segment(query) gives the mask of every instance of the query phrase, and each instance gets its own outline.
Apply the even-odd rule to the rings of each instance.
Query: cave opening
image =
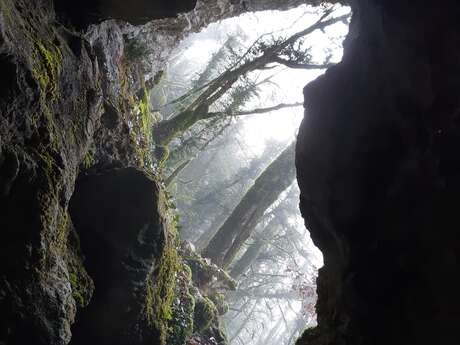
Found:
[[[187,344],[218,343],[257,345],[293,344],[303,331],[316,325],[316,277],[322,262],[321,252],[315,247],[298,209],[299,191],[295,178],[294,150],[296,133],[303,115],[302,87],[341,60],[342,42],[348,31],[349,8],[335,7],[331,18],[341,18],[322,28],[303,35],[284,46],[270,62],[253,68],[251,64],[254,58],[317,23],[328,10],[303,6],[286,12],[269,11],[249,14],[212,24],[199,33],[189,35],[173,53],[167,68],[150,94],[151,106],[160,112],[160,123],[152,135],[163,138],[155,144],[168,149],[164,171],[167,189],[172,196],[178,212],[183,255],[193,274],[199,300],[211,300],[217,308],[219,322],[212,322],[208,331],[195,329]],[[183,109],[193,109],[197,117],[208,113],[191,127],[184,121],[172,140],[164,134],[172,127],[161,126],[162,122],[172,126],[177,119],[186,114]],[[209,265],[224,269],[235,284],[229,284],[227,278],[196,268],[196,256]],[[196,100],[194,91],[213,97],[220,92],[224,95],[189,108]],[[232,78],[239,65],[249,70],[226,90],[225,83]],[[224,343],[217,335],[220,331],[227,335]]]
[[[298,209],[299,189],[296,181],[295,154],[297,130],[303,117],[303,86],[341,61],[342,42],[347,34],[351,9],[339,6],[323,7],[301,6],[288,11],[251,13],[212,24],[200,32],[188,36],[172,51],[168,51],[166,67],[158,70],[158,50],[154,47],[162,40],[149,40],[155,37],[148,25],[141,30],[125,27],[123,38],[125,64],[144,78],[139,84],[134,77],[126,82],[138,86],[134,118],[127,121],[127,131],[134,131],[135,151],[148,175],[133,168],[114,167],[103,162],[103,154],[98,152],[79,177],[70,204],[71,232],[82,261],[70,264],[70,281],[78,310],[70,344],[143,344],[150,339],[157,339],[158,344],[191,345],[264,345],[293,344],[305,329],[316,326],[316,279],[323,262],[321,251],[315,247]],[[106,102],[100,122],[112,136],[124,122],[123,113],[113,104]],[[172,235],[171,245],[178,256],[169,258],[168,238]],[[108,153],[117,152],[117,148],[110,147]],[[103,138],[110,143],[110,135]]]

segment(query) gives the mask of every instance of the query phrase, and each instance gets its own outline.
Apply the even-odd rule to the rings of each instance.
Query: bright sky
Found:
[[[283,12],[277,11],[267,11],[244,15],[213,24],[201,32],[193,35],[193,44],[182,52],[182,58],[196,62],[196,69],[201,68],[214,52],[218,50],[226,39],[228,34],[236,32],[244,27],[244,33],[247,37],[248,46],[261,35],[268,32],[278,33],[284,37],[304,29],[318,20],[317,8],[302,6],[295,9]],[[254,156],[262,153],[267,140],[273,139],[282,142],[287,142],[293,139],[303,116],[303,107],[298,107],[278,111],[273,113],[248,116],[244,120],[244,129],[241,136]],[[319,76],[325,70],[296,70],[280,68],[277,76],[273,79],[279,87],[267,88],[259,101],[248,106],[247,108],[266,107],[283,102],[286,103],[303,102],[302,90],[305,85]],[[318,30],[308,36],[308,45],[312,46],[313,61],[320,62],[329,54],[333,55],[332,61],[340,61],[342,54],[342,40],[348,31],[348,26],[341,22],[328,27],[324,32]],[[349,8],[344,7],[336,10],[334,17],[350,12]]]

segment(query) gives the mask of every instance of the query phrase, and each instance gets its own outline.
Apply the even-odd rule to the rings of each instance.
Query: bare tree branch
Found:
[[[311,69],[309,70],[318,69],[327,69],[335,65],[335,63],[314,64],[304,63],[300,63],[293,61],[287,60],[279,57],[275,57],[277,58],[274,58],[274,62],[278,63],[293,69]]]
[[[246,110],[235,112],[234,112],[230,114],[223,112],[210,112],[207,114],[207,118],[210,118],[218,116],[242,116],[266,113],[283,109],[288,108],[303,106],[303,102],[298,102],[294,103],[281,103],[277,105],[265,108],[259,108],[250,110]]]

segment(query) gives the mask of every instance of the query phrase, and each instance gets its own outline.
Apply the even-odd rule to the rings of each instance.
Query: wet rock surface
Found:
[[[175,225],[168,213],[168,203],[154,177],[141,172],[152,166],[145,156],[147,145],[140,131],[144,90],[149,84],[139,67],[127,61],[126,39],[146,29],[123,23],[122,19],[138,24],[159,17],[149,34],[159,38],[152,43],[158,57],[152,71],[152,77],[160,71],[170,52],[183,35],[216,20],[244,11],[242,4],[212,1],[195,5],[195,1],[177,2],[134,1],[128,4],[120,1],[55,1],[58,11],[56,16],[51,0],[0,0],[0,7],[0,227],[3,237],[0,246],[0,344],[18,345],[27,344],[59,345],[96,343],[103,344],[165,344],[178,260],[172,231],[166,229]],[[181,13],[196,7],[190,14]]]
[[[126,69],[122,69],[123,42],[120,31],[114,21],[95,28],[90,39],[61,25],[56,19],[48,1],[21,1],[1,0],[0,5],[0,66],[2,75],[0,89],[0,205],[1,209],[0,226],[3,238],[0,245],[0,344],[69,344],[71,337],[71,327],[83,307],[89,305],[94,289],[93,278],[86,271],[80,245],[78,229],[74,229],[68,209],[78,174],[91,168],[93,173],[109,167],[139,166],[133,139],[127,124],[128,108],[127,100],[136,82],[126,83]],[[117,121],[101,117],[114,109],[103,106],[106,99],[115,104],[120,116]],[[161,205],[153,191],[149,202],[154,216],[155,205]],[[164,242],[157,241],[161,255]],[[160,254],[152,249],[151,254],[156,257]]]
[[[63,36],[51,26],[53,19],[44,3],[37,3],[33,15],[26,20],[23,15],[30,4],[20,1],[0,1],[0,52],[2,64],[2,83],[0,119],[0,205],[1,209],[0,226],[3,238],[0,245],[0,344],[67,344],[71,337],[70,326],[75,317],[76,307],[72,294],[67,259],[73,255],[73,250],[68,242],[68,218],[66,206],[72,194],[78,164],[83,157],[93,132],[101,101],[101,95],[97,87],[99,72],[92,49],[79,37],[72,35],[74,50],[70,50]]]
[[[80,244],[85,266],[96,287],[90,304],[79,313],[78,318],[72,329],[73,336],[70,344],[141,344],[159,342],[159,330],[149,327],[147,320],[146,302],[148,291],[147,282],[156,278],[164,245],[167,238],[167,227],[158,207],[159,188],[153,180],[140,171],[133,168],[126,169],[114,169],[107,172],[82,177],[77,182],[75,191],[70,204],[70,214],[76,230],[80,238]]]
[[[313,239],[324,255],[325,265],[321,270],[318,281],[318,328],[306,332],[297,344],[458,344],[459,274],[460,237],[458,233],[459,158],[460,130],[458,123],[460,80],[459,48],[460,28],[458,21],[460,10],[458,3],[450,1],[441,4],[426,0],[419,7],[405,2],[391,4],[380,1],[354,1],[354,15],[346,45],[344,61],[304,88],[306,113],[299,133],[296,162],[301,195],[300,207]]]

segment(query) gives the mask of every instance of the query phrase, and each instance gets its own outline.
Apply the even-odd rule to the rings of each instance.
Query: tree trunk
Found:
[[[216,189],[211,192],[215,199],[217,197],[223,193],[230,192],[230,188],[238,184],[238,196],[247,192],[245,191],[251,187],[252,181],[256,179],[264,169],[263,170],[265,164],[273,159],[271,156],[273,148],[266,148],[262,155],[251,161],[249,166],[240,168],[236,174],[228,179],[219,183],[216,188]],[[199,236],[197,240],[193,242],[198,251],[201,252],[206,248],[211,240],[239,202],[233,195],[231,191],[232,197],[227,197],[221,211],[215,216],[211,225]],[[243,183],[240,181],[249,181]],[[204,197],[208,198],[208,194]],[[214,203],[217,201],[210,201]],[[220,193],[215,191],[220,191]]]
[[[230,343],[232,343],[234,339],[238,337],[241,332],[247,324],[252,316],[254,311],[256,308],[258,304],[258,300],[256,300],[251,309],[239,326],[235,332],[231,337],[230,339]]]
[[[267,209],[275,202],[283,191],[290,186],[295,177],[295,169],[294,158],[295,142],[293,142],[275,159],[257,179],[254,184],[248,191],[243,198],[212,239],[203,252],[203,256],[209,258],[215,263],[224,267],[228,267],[232,261],[235,255],[252,233]]]
[[[217,90],[213,93],[206,98],[202,95],[199,97],[204,99],[200,101],[195,101],[191,106],[174,117],[160,122],[153,129],[153,139],[157,145],[163,146],[167,146],[174,138],[178,137],[198,122],[202,120],[208,120],[214,118],[235,116],[234,117],[268,113],[289,108],[302,106],[302,102],[288,103],[281,103],[273,106],[262,108],[229,112],[209,112],[209,107],[228,91],[239,78],[231,76],[232,79],[223,81],[224,85],[215,84],[209,87]]]
[[[240,78],[249,73],[263,68],[272,63],[281,63],[287,66],[290,62],[279,57],[283,53],[283,49],[294,43],[301,38],[314,32],[315,30],[322,29],[339,21],[347,19],[349,14],[329,19],[325,19],[330,13],[328,12],[315,23],[307,28],[290,36],[281,42],[275,44],[264,49],[262,54],[252,59],[246,60],[251,51],[250,47],[239,59],[239,61],[213,80],[193,90],[171,103],[175,103],[180,100],[184,100],[193,95],[199,95],[186,109],[173,118],[160,122],[153,130],[153,139],[158,146],[167,146],[171,140],[181,134],[194,125],[198,121],[220,116],[242,116],[265,113],[291,107],[295,107],[301,105],[301,103],[281,104],[265,108],[230,112],[209,112],[209,108],[218,100],[231,89]],[[304,68],[315,69],[315,68],[322,69],[330,66],[329,65],[319,64],[304,64]],[[292,65],[298,67],[297,62]]]
[[[153,129],[153,139],[157,145],[164,146],[168,145],[171,140],[175,138],[178,134],[182,134],[182,132],[189,128],[198,121],[198,115],[193,111],[184,111],[171,119],[165,120],[161,122],[155,127]]]
[[[299,301],[302,299],[297,292],[293,290],[287,290],[271,292],[264,292],[251,290],[237,290],[233,292],[229,292],[229,295],[237,299],[246,298],[255,299],[259,299],[266,298],[264,299],[285,300]]]
[[[214,237],[218,230],[218,226],[223,224],[223,220],[221,216],[217,216],[211,225],[208,230],[203,232],[198,239],[194,244],[198,251],[201,251],[205,249],[209,244],[210,240]],[[223,210],[224,216],[224,217],[228,217],[230,213],[227,209],[227,208]]]
[[[232,269],[230,273],[234,279],[238,279],[252,264],[256,260],[267,244],[267,239],[274,235],[278,229],[277,219],[273,218],[264,229],[262,235],[255,239],[254,243],[250,246],[248,248],[243,255],[235,264]]]
[[[166,187],[169,187],[175,179],[188,165],[191,161],[192,160],[187,160],[181,164],[165,179],[164,183]]]

